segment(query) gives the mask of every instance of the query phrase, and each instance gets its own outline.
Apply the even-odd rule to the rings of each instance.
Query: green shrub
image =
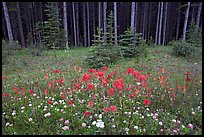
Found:
[[[194,21],[192,21],[191,25],[188,27],[187,32],[187,38],[186,42],[191,44],[191,46],[197,47],[201,47],[202,45],[202,30],[201,29],[197,29]]]
[[[115,63],[119,58],[120,60],[121,56],[119,48],[118,48],[111,46],[92,46],[90,50],[89,51],[88,57],[86,58],[85,62],[89,67],[94,68],[100,68],[104,66],[108,66],[113,63]]]
[[[121,48],[122,54],[123,52],[123,57],[136,57],[140,56],[141,52],[142,53],[146,54],[146,49],[147,45],[145,41],[144,39],[143,41],[142,35],[143,34],[139,33],[132,34],[131,30],[128,27],[127,31],[123,32],[125,33],[119,36],[120,40],[119,40]]]
[[[180,40],[178,41],[172,42],[173,47],[172,50],[173,54],[177,56],[187,57],[190,56],[194,56],[196,51],[196,48],[194,47],[190,44],[184,41]]]

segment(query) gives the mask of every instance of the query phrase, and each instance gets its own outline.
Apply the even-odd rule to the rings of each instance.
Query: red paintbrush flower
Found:
[[[149,99],[145,99],[143,102],[144,105],[147,106],[151,104],[151,101]]]
[[[109,110],[112,112],[118,112],[117,108],[115,107],[117,106],[110,106]]]
[[[108,91],[108,96],[114,96],[114,88],[110,88],[109,93]]]
[[[53,103],[51,98],[50,100],[49,98],[48,103],[48,104],[52,104]]]
[[[85,110],[84,114],[87,118],[91,113],[92,112],[86,111]]]
[[[85,73],[82,78],[83,81],[88,82],[91,80],[91,75],[86,73]]]

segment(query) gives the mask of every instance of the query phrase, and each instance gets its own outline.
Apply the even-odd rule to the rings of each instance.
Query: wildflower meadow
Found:
[[[67,66],[65,70],[57,69],[38,69],[38,72],[29,77],[18,75],[19,80],[13,79],[15,84],[10,83],[11,76],[2,74],[2,128],[3,134],[26,134],[73,135],[175,135],[198,134],[202,134],[202,82],[198,74],[187,71],[181,71],[181,73],[174,73],[180,71],[178,70],[169,72],[168,68],[162,67],[156,70],[138,70],[134,68],[116,65],[114,69],[110,69],[106,66],[100,69],[86,69],[76,66]]]

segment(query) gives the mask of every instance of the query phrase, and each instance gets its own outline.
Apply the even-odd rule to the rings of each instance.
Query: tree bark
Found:
[[[73,12],[73,17],[74,31],[74,44],[76,48],[77,46],[77,39],[76,32],[77,34],[76,29],[76,23],[75,10],[75,2],[72,2]]]
[[[188,6],[186,10],[185,19],[183,31],[183,41],[185,41],[186,37],[186,31],[188,22],[188,18],[190,6],[190,2],[188,2]]]
[[[159,25],[159,21],[160,7],[160,1],[158,4],[157,17],[157,21],[156,32],[155,41],[155,45],[159,44],[158,43],[158,39]]]
[[[198,12],[197,13],[196,26],[197,30],[199,28],[200,18],[202,5],[202,2],[199,2]]]
[[[17,9],[18,17],[18,24],[20,31],[21,40],[22,48],[25,48],[26,47],[25,42],[25,40],[23,30],[22,24],[20,11],[19,2],[16,2]]]
[[[88,31],[87,29],[88,33],[88,46],[90,46],[90,24],[89,17],[90,19],[89,14],[89,3],[87,1],[86,5],[87,3],[87,27]]]
[[[7,30],[10,43],[13,39],[13,35],[12,32],[11,25],[10,21],[7,7],[6,2],[2,2],[4,11],[4,13],[6,21]]]
[[[132,2],[131,11],[131,32],[134,33],[134,25],[135,17],[134,19],[135,15],[135,2]]]
[[[78,47],[79,45],[79,14],[78,10],[79,12],[78,7],[78,2],[76,2],[76,29],[77,33],[76,31],[77,43]]]
[[[117,46],[118,44],[118,43],[117,40],[118,42],[117,37],[117,2],[114,2],[114,45]]]
[[[101,28],[101,2],[98,3],[99,8],[98,11],[99,12],[98,15],[99,13],[98,18],[98,25],[100,30]]]
[[[166,43],[166,38],[165,40],[166,36],[166,27],[167,17],[168,3],[169,2],[166,2],[165,7],[165,11],[164,20],[163,33],[163,45],[167,44]]]
[[[83,3],[83,26],[84,32],[83,30],[84,34],[84,47],[88,46],[87,45],[87,41],[86,30],[86,12],[85,3]]]
[[[95,4],[93,2],[93,13],[92,16],[93,14],[92,20],[93,18],[93,35],[97,34],[96,33],[95,20]],[[93,37],[94,40],[97,40],[95,39],[97,38]]]
[[[161,2],[161,9],[160,16],[159,29],[158,41],[158,45],[162,44],[161,43],[161,34],[162,28],[162,24],[163,10],[163,2]]]
[[[64,27],[64,31],[65,45],[68,50],[68,35],[67,22],[67,9],[66,2],[63,2],[63,17]]]
[[[137,21],[138,9],[138,2],[135,2],[135,34],[137,31]]]
[[[106,44],[106,41],[107,37],[106,39],[107,27],[107,23],[106,14],[107,6],[107,2],[103,2],[103,11],[104,19],[103,17],[104,27],[104,35],[103,39],[105,44]]]
[[[180,8],[181,2],[180,2],[178,7],[179,7],[178,11],[177,24],[176,38],[177,41],[178,39],[179,32],[180,22]]]

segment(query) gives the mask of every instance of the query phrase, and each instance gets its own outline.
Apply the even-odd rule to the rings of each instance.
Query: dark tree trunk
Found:
[[[18,17],[18,25],[20,30],[21,42],[23,48],[25,48],[26,47],[25,42],[24,34],[22,24],[20,11],[19,2],[16,2],[17,9]]]
[[[177,25],[176,36],[176,40],[178,40],[179,33],[180,21],[180,8],[178,10]],[[180,2],[178,7],[180,7],[181,4]]]
[[[83,30],[84,36],[84,47],[88,46],[87,45],[87,37],[86,33],[87,35],[86,28],[86,12],[85,3],[83,3],[83,26],[84,32]]]

